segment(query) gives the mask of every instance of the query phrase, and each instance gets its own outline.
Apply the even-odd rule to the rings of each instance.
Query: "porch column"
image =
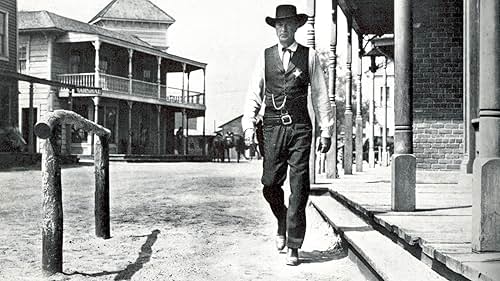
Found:
[[[203,68],[203,97],[202,104],[205,105],[206,101],[206,68]]]
[[[161,105],[156,105],[157,111],[157,129],[158,127],[157,134],[157,154],[160,155],[161,153],[161,113],[162,109]]]
[[[338,178],[337,163],[337,151],[338,147],[337,140],[337,119],[336,114],[337,110],[336,105],[336,70],[337,62],[336,57],[337,35],[337,7],[338,5],[337,0],[332,0],[332,20],[331,29],[330,54],[329,61],[330,59],[329,72],[329,79],[328,83],[329,89],[329,97],[332,108],[333,115],[334,121],[332,128],[332,142],[331,147],[328,153],[327,152],[326,163],[327,168],[326,175],[327,178]]]
[[[384,61],[383,82],[382,98],[383,118],[383,122],[382,143],[382,166],[387,167],[389,160],[388,162],[389,157],[387,149],[387,94],[388,96],[387,89],[387,69],[388,59],[386,56]]]
[[[206,146],[207,146],[206,139],[206,115],[205,117],[206,112],[205,110],[203,117],[203,155],[205,156],[207,155]],[[206,85],[206,70],[207,69],[203,68],[203,97],[202,95],[203,100],[203,104],[205,104]]]
[[[158,99],[161,99],[161,67],[162,57],[158,56],[157,59],[157,79],[158,95]]]
[[[100,64],[99,66],[100,60],[100,50],[101,42],[98,40],[97,40],[93,42],[93,43],[95,50],[95,66],[94,83],[95,87],[100,87]]]
[[[312,128],[312,140],[310,156],[309,163],[309,175],[311,183],[316,183],[316,168],[315,170],[316,162],[316,143],[318,131],[317,129],[318,127],[316,117],[313,110],[311,102],[308,102],[308,109],[310,113],[311,121],[313,125]],[[307,46],[314,49],[315,47],[315,16],[316,0],[307,1],[309,6],[308,7],[310,16],[308,17],[307,22],[308,29],[307,30]]]
[[[467,174],[473,173],[473,164],[476,157],[476,149],[477,143],[475,131],[471,120],[478,119],[479,81],[479,1],[475,0],[464,0],[464,61],[463,65],[464,69],[463,87],[464,93],[463,97],[464,119],[464,137],[463,141],[464,153],[464,158],[460,169]]]
[[[496,0],[480,0],[479,63],[479,87],[480,91],[479,102],[479,137],[478,141],[479,155],[474,161],[473,174],[472,205],[472,251],[483,252],[489,251],[500,252],[500,246],[500,42],[500,3]]]
[[[416,163],[416,159],[413,153],[413,134],[412,130],[413,118],[412,114],[413,106],[413,83],[412,79],[413,71],[413,51],[412,0],[394,0],[395,65],[395,92],[394,96],[395,110],[395,152],[392,158],[391,195],[391,208],[395,211],[415,211],[415,205]]]
[[[97,97],[92,97],[92,98],[94,105],[94,122],[97,124],[99,124],[98,119],[99,121],[99,113],[100,97],[99,97],[95,96]],[[92,134],[91,139],[91,153],[94,154],[96,148],[95,147],[95,140],[94,142],[96,135],[94,134]],[[102,125],[101,123],[100,125]]]
[[[71,140],[72,134],[72,125],[68,124],[65,125],[66,135],[66,144],[65,146],[67,155],[71,155],[71,148],[72,138]],[[73,110],[73,96],[72,98],[73,93],[73,89],[69,89],[68,92],[69,97],[68,98],[68,110],[71,111]]]
[[[352,137],[353,133],[352,128],[352,103],[351,99],[352,95],[352,67],[351,69],[352,61],[352,19],[350,16],[347,20],[347,46],[346,69],[346,87],[345,110],[345,120],[344,128],[345,126],[344,140],[344,153],[343,157],[344,161],[343,165],[344,169],[344,174],[348,175],[352,175],[352,164],[353,160],[352,156],[353,150]]]
[[[375,167],[375,154],[374,139],[375,107],[375,81],[377,68],[376,61],[376,57],[371,55],[371,65],[370,70],[372,74],[371,76],[372,80],[371,82],[372,86],[370,99],[369,102],[369,127],[370,125],[369,134],[369,143],[368,160],[370,169]]]
[[[188,153],[188,130],[188,118],[186,109],[183,109],[182,112],[182,123],[185,134],[186,137],[183,140],[183,144],[184,150],[183,148],[184,155],[187,155]]]
[[[132,109],[134,102],[130,101],[127,101],[128,109],[128,138],[127,149],[127,153],[128,155],[132,154],[132,138],[133,134],[132,129]]]
[[[133,80],[132,82],[133,74],[133,67],[132,63],[134,50],[132,49],[128,49],[128,53],[129,57],[128,62],[128,71],[129,87],[128,91],[130,96],[132,96],[133,88],[133,84],[132,86]]]
[[[187,72],[187,102],[190,103],[190,76],[191,72]]]
[[[34,95],[34,87],[33,83],[29,83],[29,115],[28,120],[29,118],[28,125],[28,152],[31,154],[35,153],[34,148],[34,107],[33,103]]]
[[[357,72],[358,70],[357,79],[358,85],[357,89],[356,110],[356,120],[355,118],[356,124],[356,172],[363,172],[363,130],[362,107],[362,67],[363,45],[363,41],[362,34],[358,34],[358,49]]]
[[[182,99],[181,99],[184,104],[186,102],[185,97],[185,79],[186,65],[184,62],[182,65],[183,70],[182,73]]]

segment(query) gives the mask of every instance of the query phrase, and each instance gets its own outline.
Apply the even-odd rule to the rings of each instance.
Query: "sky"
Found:
[[[276,37],[274,29],[266,24],[264,20],[266,16],[274,17],[276,6],[280,4],[293,4],[297,6],[298,13],[312,14],[311,0],[280,1],[276,0],[212,0],[208,1],[198,0],[149,0],[177,20],[168,30],[169,53],[207,63],[206,78],[206,117],[207,131],[211,132],[214,126],[216,127],[242,114],[244,98],[256,59],[263,49],[276,43]],[[87,22],[112,0],[52,0],[48,1],[32,0],[18,0],[18,10],[46,10],[67,17],[82,21]],[[316,50],[328,50],[330,42],[331,10],[331,1],[316,0]],[[202,90],[203,80],[201,73],[192,75],[190,88],[195,91]],[[299,43],[306,44],[306,37],[307,25],[298,30],[296,37]],[[345,31],[345,24],[340,18],[339,23],[339,40],[342,38],[340,34]],[[344,47],[340,40],[337,51],[341,54]]]

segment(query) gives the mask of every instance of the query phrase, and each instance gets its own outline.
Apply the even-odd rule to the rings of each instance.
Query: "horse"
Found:
[[[227,153],[228,161],[229,162],[231,161],[230,156],[230,148],[234,148],[237,154],[237,162],[239,163],[240,159],[240,155],[242,155],[246,158],[244,153],[246,148],[245,145],[243,136],[236,134],[231,133],[233,132],[228,132],[224,138],[224,153]]]
[[[214,138],[213,136],[212,143],[212,157],[213,161],[218,162],[216,161],[224,162],[224,140],[223,136],[219,133],[218,132]]]

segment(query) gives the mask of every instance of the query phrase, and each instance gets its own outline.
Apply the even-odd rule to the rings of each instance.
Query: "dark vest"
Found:
[[[276,110],[273,104],[273,95],[275,104],[278,108],[283,104],[286,95],[286,102],[283,109],[287,111],[292,117],[295,123],[310,123],[307,104],[308,86],[310,82],[308,62],[309,49],[299,44],[297,49],[291,59],[287,70],[284,69],[278,50],[278,45],[275,45],[265,50],[265,100],[266,106],[264,118],[276,118],[280,116],[282,110]]]

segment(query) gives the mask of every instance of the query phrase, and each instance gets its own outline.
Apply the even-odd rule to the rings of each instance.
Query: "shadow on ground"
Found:
[[[347,257],[347,251],[343,246],[342,248],[338,247],[340,248],[331,249],[323,251],[316,250],[310,251],[301,251],[300,253],[300,257],[301,263],[321,263],[330,261],[335,260],[343,259],[343,258]]]
[[[124,270],[118,271],[106,271],[95,273],[85,273],[76,271],[72,273],[65,273],[65,275],[80,275],[88,277],[96,277],[117,274],[114,280],[130,280],[134,274],[143,268],[143,265],[149,262],[151,258],[152,252],[152,247],[157,240],[160,230],[154,230],[151,234],[147,235],[147,239],[143,245],[141,246],[141,250],[135,262],[127,266]]]

